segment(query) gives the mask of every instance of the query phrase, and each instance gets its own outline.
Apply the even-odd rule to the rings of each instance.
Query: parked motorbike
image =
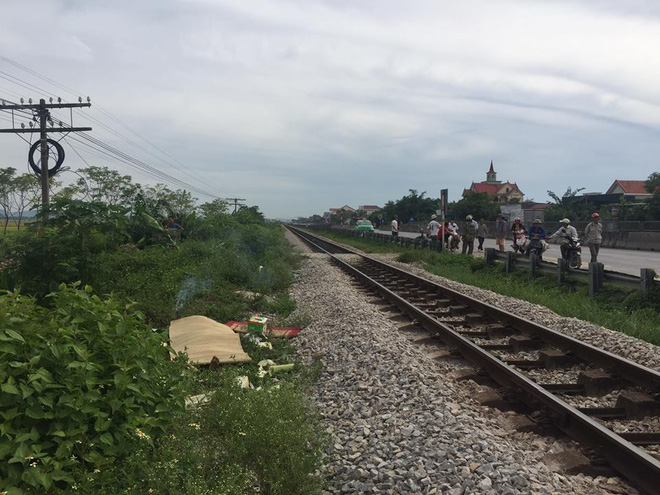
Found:
[[[574,240],[570,239],[568,243],[566,249],[566,259],[570,268],[576,269],[580,268],[581,264],[581,246],[579,240]]]
[[[452,234],[449,239],[449,248],[452,252],[458,249],[459,248],[460,240],[461,238],[459,234]]]
[[[524,232],[519,232],[514,234],[513,239],[513,243],[512,247],[514,252],[522,254],[525,253],[528,241],[526,236]]]
[[[526,254],[528,257],[532,254],[536,255],[538,260],[541,261],[542,259],[542,255],[545,250],[545,246],[543,244],[542,240],[537,238],[530,238]]]

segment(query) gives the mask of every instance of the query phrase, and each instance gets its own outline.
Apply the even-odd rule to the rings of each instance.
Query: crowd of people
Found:
[[[504,252],[507,233],[511,232],[513,252],[529,255],[534,249],[540,259],[549,246],[548,241],[555,238],[559,240],[562,258],[568,259],[571,243],[578,243],[578,232],[567,217],[561,220],[561,227],[551,235],[547,234],[543,227],[541,219],[535,219],[529,229],[525,228],[520,218],[515,218],[512,223],[510,229],[503,215],[498,215],[495,226],[496,245],[500,252]],[[433,214],[426,228],[425,234],[430,238],[436,238],[443,243],[447,250],[454,251],[458,249],[462,243],[461,254],[473,254],[475,241],[478,241],[477,251],[483,251],[484,240],[489,234],[484,218],[477,222],[471,214],[467,216],[461,228],[453,218],[441,225],[437,218],[437,214]],[[602,239],[602,227],[598,213],[592,213],[592,220],[585,229],[583,239],[589,247],[591,256],[591,262],[597,262],[598,255]],[[398,217],[395,215],[391,223],[391,232],[394,237],[399,235],[400,225]]]

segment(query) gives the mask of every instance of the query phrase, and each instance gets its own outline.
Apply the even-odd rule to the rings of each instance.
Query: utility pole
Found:
[[[39,128],[32,127],[31,122],[29,128],[25,128],[23,123],[21,128],[0,129],[0,133],[13,133],[17,134],[30,133],[40,133],[40,172],[42,191],[42,206],[49,204],[49,175],[54,174],[57,170],[49,171],[48,167],[49,151],[49,144],[48,133],[53,132],[68,133],[72,132],[91,131],[92,127],[73,127],[72,122],[70,127],[53,127],[49,109],[58,109],[67,108],[71,109],[91,106],[88,97],[86,103],[82,103],[82,98],[79,98],[79,103],[61,103],[59,97],[57,103],[54,104],[51,97],[50,103],[46,103],[45,99],[40,99],[39,104],[32,104],[32,100],[29,100],[29,104],[24,104],[21,98],[21,104],[7,104],[4,100],[0,100],[0,110],[12,110],[12,124],[14,121],[14,110],[31,110],[34,117],[39,117]],[[57,142],[54,142],[56,151],[62,154],[57,158],[60,166],[64,156],[62,148]],[[36,148],[30,148],[29,159],[32,159],[32,153]],[[50,120],[51,126],[47,127]],[[55,167],[59,170],[59,166]]]
[[[234,212],[232,213],[236,213],[238,206],[246,206],[243,204],[239,204],[239,201],[244,201],[247,199],[241,198],[225,198],[228,199],[226,200],[234,203]]]

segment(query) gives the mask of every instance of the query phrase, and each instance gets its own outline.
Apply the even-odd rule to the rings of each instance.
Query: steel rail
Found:
[[[465,358],[487,371],[492,378],[501,385],[514,387],[522,391],[521,400],[533,408],[544,407],[555,426],[572,438],[585,445],[597,448],[611,466],[638,487],[650,494],[658,493],[660,485],[660,461],[554,395],[513,368],[412,303],[407,301],[355,267],[328,252],[333,262],[379,294],[426,329],[437,334],[440,339],[457,348]],[[626,378],[648,384],[655,388],[660,384],[660,374],[650,369],[520,317],[509,314],[497,308],[368,256],[342,247],[346,251],[368,260],[372,263],[425,286],[439,289],[445,295],[457,301],[477,308],[495,319],[536,335],[544,340],[549,336],[548,342],[579,350],[580,355],[601,366],[614,368],[621,371]],[[305,231],[303,236],[297,229],[291,229],[309,243],[309,236],[318,239]],[[322,243],[335,244],[323,238]],[[317,248],[326,252],[322,247],[315,243]]]

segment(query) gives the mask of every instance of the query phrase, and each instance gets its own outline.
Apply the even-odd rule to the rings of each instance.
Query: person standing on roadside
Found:
[[[462,254],[471,254],[473,253],[474,243],[476,232],[475,223],[473,219],[472,215],[467,215],[464,227],[464,233],[462,238],[463,242],[462,249]]]
[[[592,263],[597,262],[597,258],[602,240],[602,226],[599,222],[599,214],[595,212],[592,215],[592,221],[586,227],[584,233],[585,241],[588,245],[590,250]]]
[[[428,224],[427,229],[427,233],[429,237],[430,238],[437,237],[439,232],[441,228],[441,226],[439,222],[437,222],[437,216],[436,214],[432,214],[430,223]]]
[[[505,239],[507,231],[507,223],[501,214],[497,216],[496,227],[496,244],[499,248],[500,253],[505,251]]]
[[[488,233],[487,227],[484,220],[483,217],[480,221],[478,226],[476,230],[476,234],[478,241],[478,251],[483,251],[483,245],[485,238]]]
[[[391,222],[391,232],[393,237],[398,237],[399,231],[399,224],[398,217],[396,214]]]

